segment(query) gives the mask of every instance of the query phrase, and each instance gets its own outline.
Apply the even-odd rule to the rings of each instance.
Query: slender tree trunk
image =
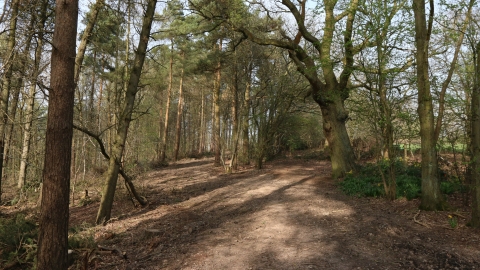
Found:
[[[165,110],[164,127],[162,139],[162,150],[160,163],[165,163],[166,158],[167,142],[168,130],[169,122],[170,104],[171,96],[173,81],[173,49],[174,43],[172,39],[171,42],[170,60],[169,75],[169,81],[167,91],[167,98]]]
[[[425,5],[423,0],[413,0],[413,8],[415,19],[415,30],[417,74],[418,100],[418,111],[420,123],[421,149],[422,183],[422,195],[420,208],[426,210],[440,210],[444,208],[444,201],[440,189],[440,185],[438,179],[438,167],[437,154],[434,136],[434,120],[432,96],[430,89],[429,72],[428,53],[429,41],[431,30],[431,23],[428,29],[426,20]],[[430,21],[434,18],[432,9],[430,15]],[[431,8],[433,8],[433,0],[431,0]]]
[[[11,8],[10,29],[8,36],[7,49],[7,59],[5,64],[6,68],[3,79],[3,83],[2,88],[0,94],[0,203],[1,199],[2,192],[1,188],[3,180],[3,166],[5,143],[5,135],[8,118],[8,100],[10,95],[10,91],[12,86],[12,78],[14,65],[13,64],[16,53],[15,49],[16,41],[16,35],[17,21],[19,6],[19,0],[13,0],[11,4]]]
[[[447,77],[443,83],[442,82],[442,87],[440,92],[439,101],[439,105],[438,112],[434,134],[434,138],[435,142],[438,142],[442,126],[443,117],[445,109],[445,96],[447,88],[451,81],[454,71],[455,71],[459,53],[463,43],[464,37],[464,33],[465,33],[470,21],[472,8],[475,3],[475,0],[470,0],[468,6],[467,12],[465,16],[465,19],[463,23],[461,31],[459,31],[459,35],[455,46],[455,50],[453,56],[449,69],[447,73]]]
[[[475,82],[472,93],[471,102],[471,156],[471,175],[474,182],[472,184],[472,217],[470,223],[471,227],[480,228],[480,42],[476,45],[475,62]]]
[[[10,110],[8,118],[8,128],[6,129],[4,153],[3,166],[7,169],[9,160],[11,144],[12,144],[12,137],[14,132],[15,122],[19,98],[21,89],[23,85],[24,76],[18,76],[14,85],[12,85],[13,91],[11,97],[11,105],[9,105]],[[27,60],[30,50],[34,31],[36,16],[32,15],[28,29],[28,36],[26,41],[25,46],[24,52],[22,56],[19,55],[17,62],[19,63],[17,68],[20,74],[26,74]]]
[[[99,12],[103,8],[104,4],[104,0],[97,0],[90,11],[90,16],[88,17],[88,21],[81,38],[75,60],[76,65],[75,66],[75,82],[77,85],[79,78],[80,74],[83,63],[85,52],[87,47],[90,42],[90,37],[92,33],[96,23]]]
[[[182,67],[180,79],[180,83],[178,97],[177,115],[176,124],[176,135],[175,142],[174,157],[174,161],[178,161],[178,155],[180,146],[181,132],[181,124],[183,108],[183,82],[184,70]]]
[[[220,99],[221,77],[221,64],[218,60],[217,67],[215,72],[214,87],[213,92],[214,114],[214,129],[213,127],[214,147],[215,156],[214,165],[219,167],[221,163],[221,153],[220,136],[221,132],[220,125]],[[222,41],[220,38],[218,46],[218,51],[221,52],[222,48]]]
[[[205,149],[205,101],[204,90],[202,87],[201,92],[201,103],[200,122],[200,133],[198,153],[201,155],[204,153]]]
[[[237,53],[235,49],[234,70],[234,80],[232,90],[233,101],[232,108],[232,122],[233,120],[232,127],[232,156],[230,166],[232,170],[237,170],[238,158],[237,159],[238,153],[239,130],[238,109],[238,81],[237,58]]]
[[[68,269],[68,260],[67,256],[68,240],[69,202],[71,153],[73,130],[73,115],[75,88],[74,78],[76,38],[78,14],[78,0],[57,0],[55,14],[55,29],[52,43],[51,72],[49,98],[49,104],[47,120],[45,159],[44,163],[41,208],[41,212],[39,220],[39,232],[37,262],[37,269],[41,270],[62,269]]]
[[[242,148],[243,156],[243,162],[245,165],[249,165],[250,163],[249,144],[249,129],[250,107],[250,97],[251,81],[250,83],[251,77],[251,69],[248,73],[248,75],[247,82],[244,97],[243,120],[242,128],[243,138]]]
[[[102,196],[99,209],[96,220],[96,224],[101,224],[110,219],[114,196],[123,153],[131,118],[133,112],[136,94],[137,94],[140,77],[144,62],[152,23],[155,12],[156,0],[148,0],[147,6],[143,20],[142,29],[140,34],[139,43],[135,55],[133,66],[125,96],[124,108],[120,116],[120,120],[114,140],[109,163],[109,167],[107,172]]]

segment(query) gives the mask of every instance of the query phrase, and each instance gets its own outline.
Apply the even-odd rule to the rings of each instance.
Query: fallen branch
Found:
[[[414,215],[413,219],[415,223],[419,224],[425,227],[430,228],[430,226],[428,224],[424,223],[421,222],[416,219],[419,214],[420,214],[421,210],[417,210],[419,211]]]
[[[144,206],[148,204],[148,202],[145,197],[139,195],[135,188],[135,187],[132,181],[132,178],[127,175],[121,167],[119,170],[120,175],[122,176],[125,181],[128,188],[128,190],[133,197],[140,203],[140,205]],[[99,145],[102,155],[109,161],[110,157],[106,151],[104,144],[99,135],[95,134],[87,129],[83,127],[80,127],[74,124],[73,128],[78,130],[86,134],[96,140]]]
[[[461,218],[466,219],[467,219],[467,217],[457,213],[453,213],[450,215],[454,215]]]
[[[100,252],[103,251],[108,251],[112,254],[116,253],[118,255],[123,259],[127,259],[126,252],[121,252],[119,249],[115,248],[111,248],[104,246],[98,245],[98,248]]]

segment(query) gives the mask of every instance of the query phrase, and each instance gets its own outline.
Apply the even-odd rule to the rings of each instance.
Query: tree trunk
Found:
[[[201,92],[201,103],[200,122],[200,131],[199,146],[198,151],[199,155],[203,155],[205,148],[206,143],[205,142],[205,128],[205,101],[204,90],[202,87]]]
[[[98,15],[101,9],[104,5],[104,0],[97,0],[95,4],[93,5],[89,15],[87,24],[82,35],[76,56],[75,61],[76,65],[75,66],[75,84],[79,83],[78,82],[83,62],[86,49],[90,41],[90,37],[92,33],[96,23]]]
[[[472,217],[470,223],[471,227],[480,228],[480,41],[476,46],[476,52],[474,55],[476,56],[475,67],[475,82],[472,93],[471,102],[471,156],[471,175],[473,180],[472,197]]]
[[[51,71],[48,114],[45,147],[45,157],[43,175],[43,182],[41,206],[41,211],[39,221],[39,232],[37,262],[37,269],[41,270],[60,269],[68,269],[68,263],[67,253],[68,243],[69,200],[70,182],[71,151],[73,132],[73,115],[75,86],[74,79],[75,55],[78,12],[78,0],[57,0],[55,14],[55,27],[52,44]]]
[[[249,129],[250,107],[250,95],[251,81],[250,83],[251,77],[251,70],[249,70],[248,75],[247,82],[244,95],[243,118],[242,131],[243,135],[242,142],[242,148],[243,162],[245,165],[249,165],[250,163],[249,137]]]
[[[145,58],[153,18],[155,13],[156,0],[148,0],[139,40],[139,44],[135,53],[135,57],[127,89],[125,96],[124,107],[119,119],[120,120],[115,136],[110,158],[108,171],[107,172],[100,205],[96,219],[96,224],[100,224],[109,220],[111,216],[111,211],[113,203],[121,160],[134,107],[135,99],[138,89],[139,81]]]
[[[173,80],[173,49],[174,43],[172,38],[171,43],[170,59],[169,76],[169,81],[167,91],[167,98],[165,110],[164,127],[162,139],[162,145],[161,158],[160,162],[164,164],[166,159],[167,141],[168,132],[169,120],[170,104],[172,88]]]
[[[356,168],[354,151],[351,146],[345,123],[348,117],[343,101],[337,98],[334,102],[322,105],[321,108],[323,119],[323,128],[325,137],[328,142],[330,155],[332,166],[332,174],[333,178],[344,177],[346,172],[354,171]]]
[[[176,124],[176,133],[175,142],[174,157],[174,161],[178,161],[178,155],[180,146],[181,132],[181,124],[183,108],[183,81],[184,71],[182,67],[181,73],[179,90],[178,97],[177,115]]]
[[[428,55],[429,39],[431,28],[427,29],[427,24],[425,16],[425,6],[423,0],[413,0],[413,8],[415,19],[415,30],[417,74],[418,100],[418,107],[417,111],[419,115],[420,125],[421,146],[422,186],[421,184],[422,195],[420,208],[426,210],[440,210],[445,207],[443,198],[440,191],[440,185],[438,179],[438,169],[437,154],[434,136],[434,119],[432,97],[430,89]],[[430,20],[433,20],[433,9],[431,9]],[[433,1],[431,5],[433,8]]]
[[[0,94],[0,203],[1,201],[2,190],[1,189],[3,177],[3,166],[5,143],[5,135],[6,127],[8,119],[8,101],[12,84],[11,86],[13,71],[13,64],[15,56],[16,34],[17,21],[19,6],[19,0],[13,0],[11,4],[11,8],[10,29],[8,36],[7,49],[7,58],[5,62],[6,69],[3,78],[3,83],[2,88]]]
[[[233,101],[232,108],[232,122],[233,120],[232,127],[232,155],[230,165],[231,170],[237,170],[238,150],[239,132],[238,108],[238,83],[237,56],[237,52],[235,49],[235,56],[234,54],[235,59],[234,64],[234,80],[232,90]]]
[[[220,99],[221,77],[221,64],[219,60],[215,72],[214,87],[213,92],[214,114],[214,129],[213,127],[214,147],[215,156],[214,165],[219,167],[221,163],[221,151],[220,138],[221,134],[220,123]],[[222,41],[220,38],[218,46],[218,51],[221,52],[222,48]]]

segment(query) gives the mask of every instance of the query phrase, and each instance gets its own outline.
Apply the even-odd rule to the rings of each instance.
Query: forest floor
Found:
[[[331,167],[330,162],[295,158],[284,158],[269,162],[260,170],[246,166],[231,174],[225,174],[222,167],[213,167],[213,159],[184,160],[158,170],[150,172],[135,180],[138,190],[150,200],[147,207],[135,207],[125,194],[125,189],[118,191],[112,220],[104,226],[93,226],[95,241],[99,246],[94,252],[79,251],[79,261],[71,269],[82,269],[88,260],[89,269],[252,269],[480,269],[480,231],[465,226],[470,214],[457,197],[450,197],[451,202],[458,210],[446,212],[426,212],[418,210],[419,200],[406,201],[402,199],[390,202],[382,198],[359,198],[346,196],[337,186],[337,182],[330,177]],[[71,208],[71,226],[81,227],[86,224],[93,224],[99,203],[94,203],[84,206]],[[449,224],[449,215],[458,218],[458,224],[454,230]]]

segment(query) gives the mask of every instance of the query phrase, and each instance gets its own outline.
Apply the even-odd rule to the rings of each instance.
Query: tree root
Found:
[[[428,224],[424,223],[421,222],[416,219],[419,214],[420,214],[421,210],[418,210],[418,211],[414,216],[413,218],[414,222],[425,227],[430,228],[430,226]]]

